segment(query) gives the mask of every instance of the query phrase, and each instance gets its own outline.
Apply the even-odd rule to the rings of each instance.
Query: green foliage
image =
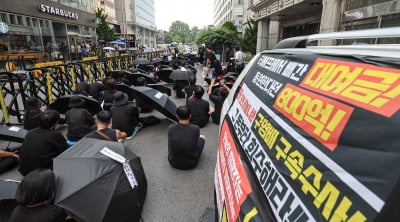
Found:
[[[232,32],[237,34],[238,32],[236,27],[232,22],[228,21],[226,22],[222,25],[222,28],[226,29]]]
[[[116,38],[114,31],[111,27],[110,28],[107,22],[106,23],[107,14],[103,14],[103,11],[99,8],[95,11],[96,17],[100,19],[100,23],[98,25],[96,29],[96,31],[99,40],[110,41],[115,40]]]
[[[195,41],[198,45],[202,44],[211,45],[234,44],[238,43],[239,38],[238,37],[237,32],[233,32],[228,29],[221,27],[223,28],[213,29],[205,29],[201,30],[199,34],[197,36]]]
[[[242,39],[241,40],[241,45],[242,51],[247,52],[249,52],[254,55],[256,53],[257,37],[258,27],[257,22],[252,19],[250,19],[247,24],[249,25],[245,28],[245,31]]]
[[[176,42],[177,43],[190,43],[191,41],[191,31],[188,25],[188,24],[185,23],[180,21],[176,21],[172,23],[169,29],[169,33],[166,36],[166,43]]]

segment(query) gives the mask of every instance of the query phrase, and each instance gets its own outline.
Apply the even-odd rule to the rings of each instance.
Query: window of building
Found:
[[[24,25],[22,16],[16,16],[17,20],[17,24],[20,25]]]
[[[0,13],[0,21],[7,23],[7,18],[6,20],[7,15],[4,13]]]
[[[238,4],[241,5],[245,4],[244,3],[244,0],[238,0]]]
[[[10,13],[9,18],[10,20],[10,24],[17,24],[16,20],[15,15],[11,15]]]
[[[32,18],[32,25],[33,27],[37,27],[38,25],[38,20],[36,18]]]
[[[391,1],[393,0],[347,0],[346,2],[345,11],[351,10],[359,8],[365,7],[382,3]]]
[[[30,27],[32,26],[31,19],[30,17],[25,17],[26,21],[26,25]]]

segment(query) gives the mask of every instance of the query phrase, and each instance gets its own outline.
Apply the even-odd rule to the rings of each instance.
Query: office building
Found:
[[[115,0],[115,4],[116,16],[121,28],[120,36],[127,41],[129,47],[141,47],[156,48],[156,32],[155,19],[154,0]]]
[[[215,27],[221,27],[225,22],[229,21],[233,23],[236,27],[239,33],[243,33],[244,14],[244,5],[245,0],[214,0],[214,11],[213,22]]]

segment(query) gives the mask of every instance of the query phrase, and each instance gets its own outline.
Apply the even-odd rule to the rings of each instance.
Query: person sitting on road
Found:
[[[103,110],[111,111],[110,110],[110,109],[113,105],[114,95],[115,92],[117,92],[115,79],[111,78],[110,78],[106,80],[104,93],[103,94]]]
[[[93,131],[86,135],[86,138],[93,138],[103,140],[116,141],[114,142],[124,141],[127,135],[125,132],[121,132],[120,130],[116,129],[110,129],[109,127],[111,123],[111,113],[108,111],[103,110],[103,111],[98,112],[96,116],[97,118],[96,123],[97,127],[97,131]]]
[[[38,169],[31,172],[24,177],[18,187],[16,192],[15,199],[18,204],[16,208],[13,211],[9,221],[12,222],[30,221],[51,222],[62,222],[67,219],[71,219],[71,217],[67,215],[63,209],[52,204],[54,198],[55,188],[55,175],[50,169]]]
[[[179,98],[185,98],[185,94],[186,95],[183,89],[189,84],[187,80],[174,80],[174,84],[173,89],[175,92],[176,97]]]
[[[115,92],[114,105],[111,109],[112,121],[112,127],[113,129],[117,129],[127,134],[129,139],[133,137],[135,132],[135,129],[139,122],[139,112],[137,108],[133,104],[129,104],[128,101],[128,95],[125,93],[119,91]]]
[[[139,97],[136,97],[135,102],[136,100],[136,106],[138,109],[140,113],[148,113],[152,111],[153,109],[152,107],[148,106],[144,100]],[[141,76],[136,79],[136,85],[134,86],[145,86],[147,85],[146,78]]]
[[[191,75],[189,78],[188,83],[189,81],[189,85],[185,86],[183,90],[185,91],[186,95],[186,99],[189,99],[193,94],[193,93],[197,87],[199,85],[196,85],[196,80],[197,80],[195,75]]]
[[[26,105],[24,115],[24,129],[29,130],[39,127],[42,113],[41,108],[42,104],[39,99],[35,97],[31,97],[26,100]]]
[[[183,170],[194,168],[197,164],[205,144],[205,136],[200,134],[200,128],[196,125],[190,124],[190,120],[191,112],[188,106],[184,105],[178,107],[176,113],[177,113],[178,123],[171,124],[168,128],[168,160],[172,167]]]
[[[74,94],[78,94],[86,96],[89,96],[90,86],[86,81],[81,81],[78,85],[76,90],[72,93]]]
[[[0,150],[0,174],[9,170],[18,165],[18,163],[19,155],[15,153],[3,150]]]
[[[213,121],[215,124],[219,124],[220,120],[221,110],[222,112],[222,106],[224,102],[230,91],[230,88],[225,85],[225,84],[222,86],[218,88],[218,95],[216,95],[212,94],[212,89],[214,85],[215,81],[215,79],[213,79],[212,81],[211,79],[211,84],[208,90],[209,98],[214,104],[214,111],[211,111],[211,117]]]
[[[70,110],[65,113],[66,121],[68,125],[67,138],[70,145],[74,144],[90,132],[95,129],[95,120],[92,116],[83,106],[85,100],[77,95],[70,98],[69,102],[69,106]]]
[[[19,170],[22,175],[25,175],[37,168],[45,168],[52,169],[53,164],[52,159],[60,154],[68,148],[69,146],[65,138],[59,131],[55,131],[55,128],[58,123],[60,115],[57,111],[53,110],[46,110],[41,117],[40,127],[29,131],[25,137],[24,141],[20,147],[19,158]]]
[[[203,87],[199,86],[196,86],[194,92],[193,90],[192,95],[187,101],[187,105],[191,111],[191,114],[190,123],[194,124],[200,127],[201,128],[205,126],[206,126],[209,121],[210,116],[209,112],[210,112],[209,102],[205,100],[202,99],[203,94],[204,96],[204,91]]]

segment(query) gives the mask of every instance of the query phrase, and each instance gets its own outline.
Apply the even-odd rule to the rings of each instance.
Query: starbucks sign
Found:
[[[0,22],[0,33],[7,33],[9,30],[9,28],[7,24],[3,22]]]
[[[59,16],[73,19],[77,19],[79,18],[78,13],[69,11],[64,9],[62,9],[55,7],[44,4],[40,4],[38,7],[39,11],[43,12],[44,13],[53,14]]]

